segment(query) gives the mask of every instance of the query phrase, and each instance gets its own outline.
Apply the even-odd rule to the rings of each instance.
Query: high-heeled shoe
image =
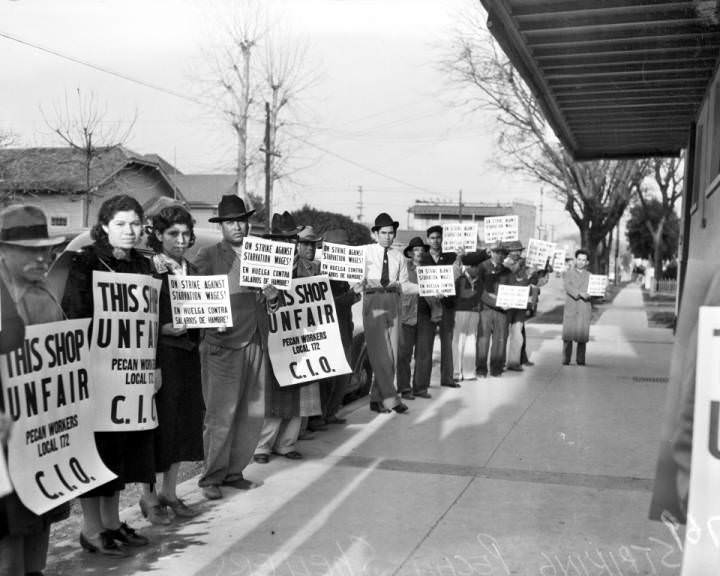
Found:
[[[140,497],[139,505],[142,515],[149,520],[151,524],[160,525],[169,525],[171,521],[162,503],[154,504],[150,504],[144,499]]]
[[[172,510],[176,517],[187,518],[195,517],[199,512],[189,507],[180,499],[176,497],[173,501],[163,495],[158,495],[158,499],[161,506],[170,508]]]
[[[85,550],[91,553],[98,553],[111,556],[120,557],[126,557],[129,555],[127,551],[116,543],[112,536],[103,531],[96,538],[90,539],[81,532],[79,538],[80,545]]]

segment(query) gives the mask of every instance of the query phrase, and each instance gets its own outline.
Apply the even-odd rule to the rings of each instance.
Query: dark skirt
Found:
[[[119,477],[80,496],[82,498],[103,496],[108,497],[124,489],[126,483],[153,483],[155,479],[154,452],[154,430],[145,431],[117,432],[95,432],[95,440],[98,452],[106,467]]]
[[[196,346],[189,350],[181,348],[161,345],[158,352],[159,366],[162,373],[162,385],[155,398],[159,425],[155,432],[155,464],[157,472],[166,472],[172,463],[203,460],[203,433],[204,403],[202,393],[200,356]]]

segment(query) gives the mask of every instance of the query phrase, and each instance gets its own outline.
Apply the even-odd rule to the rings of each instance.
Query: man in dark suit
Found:
[[[255,210],[246,210],[243,200],[236,196],[226,194],[219,204],[218,215],[208,220],[220,224],[223,237],[222,242],[199,251],[195,261],[201,275],[228,274],[233,327],[221,329],[206,329],[200,348],[202,367],[202,386],[206,409],[204,428],[204,468],[199,483],[208,499],[222,498],[221,485],[244,489],[249,489],[257,486],[243,477],[243,470],[252,458],[262,429],[265,409],[264,402],[265,368],[264,356],[267,345],[268,327],[267,312],[278,306],[278,291],[271,285],[261,290],[239,286],[241,263],[241,247],[244,239],[249,233],[249,218]]]
[[[439,327],[441,351],[441,375],[440,382],[442,386],[459,388],[460,384],[453,380],[453,358],[452,343],[455,319],[455,296],[449,296],[441,298],[442,314],[439,323]],[[429,249],[420,265],[434,265],[453,266],[455,280],[461,275],[461,263],[457,252],[442,252],[443,228],[439,225],[429,227],[426,233]],[[433,321],[431,308],[427,300],[421,299],[418,304],[418,336],[419,354],[431,359],[436,325]],[[431,361],[423,364],[424,369],[418,380],[429,384]]]

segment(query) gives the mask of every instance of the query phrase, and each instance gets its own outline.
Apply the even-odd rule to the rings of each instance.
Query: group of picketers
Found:
[[[184,256],[195,241],[193,216],[180,204],[167,205],[146,221],[141,204],[129,195],[117,195],[103,201],[91,233],[92,243],[73,255],[65,289],[60,299],[47,284],[46,274],[56,249],[65,239],[49,236],[46,215],[39,208],[17,204],[0,211],[0,284],[1,306],[0,353],[9,353],[22,345],[26,326],[94,316],[93,272],[145,275],[160,279],[157,361],[163,384],[155,393],[158,425],[153,429],[94,432],[94,442],[103,463],[117,477],[80,495],[82,522],[78,543],[88,552],[124,558],[133,547],[147,546],[148,539],[119,518],[119,495],[127,483],[142,483],[141,512],[152,524],[165,525],[198,513],[179,498],[176,489],[180,462],[202,461],[199,485],[207,500],[222,499],[228,490],[250,490],[258,485],[243,475],[249,463],[265,464],[274,456],[295,460],[303,459],[295,443],[310,432],[346,422],[339,415],[350,373],[299,386],[280,386],[270,366],[268,348],[269,316],[283,306],[283,292],[269,284],[262,289],[240,286],[243,240],[251,233],[251,211],[239,196],[222,196],[216,216],[208,220],[220,226],[222,240],[200,250],[191,262]],[[496,305],[497,288],[502,283],[531,285],[532,301],[550,269],[530,270],[524,266],[521,243],[496,244],[488,251],[450,253],[442,252],[442,226],[428,228],[426,241],[418,236],[402,251],[393,248],[399,223],[383,212],[370,228],[376,242],[366,247],[366,275],[361,282],[329,281],[345,356],[350,360],[353,335],[352,305],[362,300],[365,341],[374,376],[369,407],[379,413],[408,412],[406,401],[429,397],[434,337],[439,330],[441,349],[441,385],[457,389],[466,377],[462,365],[468,335],[477,335],[476,376],[500,375],[503,369],[520,370],[529,362],[524,351],[524,320],[532,306],[507,310]],[[47,558],[50,523],[69,516],[68,502],[40,516],[29,510],[14,492],[0,499],[0,575],[41,575]],[[227,275],[233,326],[200,330],[173,326],[169,285],[170,276]],[[294,245],[293,278],[320,275],[316,250],[322,241],[350,245],[347,230],[337,229],[317,232],[285,213],[275,215],[264,237]],[[457,295],[419,297],[417,266],[452,265]],[[0,409],[0,440],[5,446],[14,421]],[[143,235],[154,254],[150,258],[137,249]]]

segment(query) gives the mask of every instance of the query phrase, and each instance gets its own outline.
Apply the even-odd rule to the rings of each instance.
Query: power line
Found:
[[[93,63],[23,39],[0,30],[0,36],[23,45],[63,59],[121,79],[205,107],[215,108],[208,104],[179,92],[118,72],[103,67]],[[418,186],[369,167],[299,137],[288,134],[287,136],[300,142],[368,172],[414,189],[430,194],[437,194],[434,191]]]

